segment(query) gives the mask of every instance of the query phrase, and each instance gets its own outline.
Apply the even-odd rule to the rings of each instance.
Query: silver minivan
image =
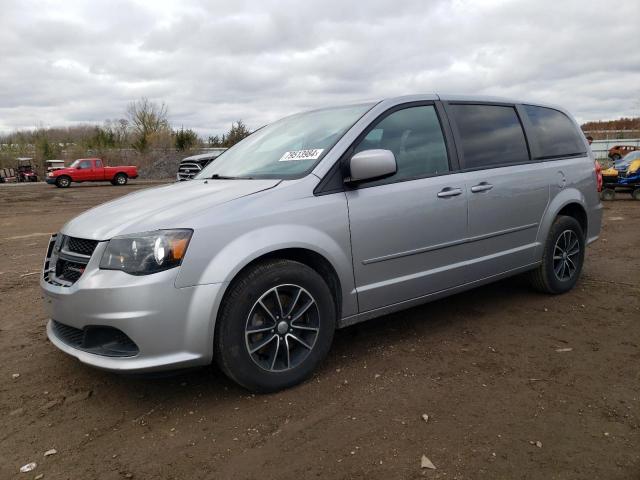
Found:
[[[432,95],[415,95],[296,114],[262,128],[225,152],[192,180],[135,192],[83,213],[66,224],[50,241],[41,282],[49,314],[48,337],[60,350],[96,367],[125,373],[180,368],[216,362],[229,377],[252,391],[272,391],[295,385],[310,376],[329,351],[335,329],[400,310],[526,271],[537,289],[554,295],[570,290],[579,278],[587,244],[597,239],[602,221],[594,159],[575,120],[562,108],[497,98]]]

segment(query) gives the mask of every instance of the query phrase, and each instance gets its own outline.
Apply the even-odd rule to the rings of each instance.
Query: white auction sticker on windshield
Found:
[[[324,149],[307,149],[305,150],[289,151],[285,152],[279,160],[280,162],[287,161],[310,160],[317,160],[322,153]]]

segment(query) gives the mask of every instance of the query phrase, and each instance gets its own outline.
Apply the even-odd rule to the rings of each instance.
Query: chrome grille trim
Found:
[[[46,282],[56,286],[69,287],[81,278],[94,250],[99,242],[95,240],[84,239],[57,234],[53,234],[50,240],[43,268],[43,278]]]
[[[202,169],[203,167],[199,164],[195,162],[184,162],[179,165],[178,176],[179,180],[189,180],[196,176]]]

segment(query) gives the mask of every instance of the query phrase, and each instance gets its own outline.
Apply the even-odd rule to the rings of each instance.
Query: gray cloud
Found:
[[[254,128],[296,111],[321,106],[416,92],[435,92],[500,95],[562,104],[582,121],[640,114],[640,52],[634,20],[640,15],[640,4],[635,0],[618,2],[615,9],[606,1],[429,1],[275,1],[152,1],[98,0],[82,2],[24,1],[7,3],[0,18],[0,130],[94,122],[123,116],[127,103],[141,96],[168,103],[172,125],[193,128],[203,135],[220,133],[239,117]]]

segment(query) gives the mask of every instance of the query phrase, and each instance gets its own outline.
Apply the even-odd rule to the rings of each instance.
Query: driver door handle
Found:
[[[491,190],[494,186],[490,184],[485,182],[483,182],[479,184],[472,187],[471,186],[471,191],[472,193],[476,193]]]
[[[462,194],[462,189],[460,188],[456,188],[446,187],[440,191],[437,195],[439,198],[443,198],[457,196]]]

